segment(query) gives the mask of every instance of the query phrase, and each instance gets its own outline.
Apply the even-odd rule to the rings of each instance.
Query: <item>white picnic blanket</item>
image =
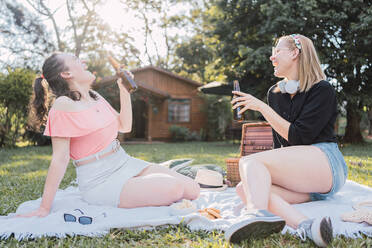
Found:
[[[70,186],[64,190],[58,190],[52,209],[51,214],[44,218],[13,218],[15,213],[0,217],[0,239],[7,239],[12,233],[17,240],[47,236],[63,237],[76,235],[99,236],[107,234],[111,228],[149,228],[163,225],[185,223],[192,230],[225,230],[232,224],[244,219],[242,203],[236,194],[233,187],[221,192],[203,191],[198,199],[194,201],[198,209],[213,207],[221,210],[222,218],[212,221],[200,215],[196,212],[185,215],[174,215],[170,207],[148,207],[132,209],[123,209],[108,207],[89,205],[82,200],[77,187]],[[335,236],[342,235],[354,238],[361,237],[361,233],[372,236],[372,226],[341,221],[340,214],[352,211],[352,205],[361,201],[372,200],[372,189],[348,180],[342,190],[333,197],[326,200],[295,205],[295,207],[310,217],[331,216]],[[93,224],[87,225],[82,225],[76,222],[64,222],[63,213],[77,214],[76,208],[82,210],[84,214],[93,217]],[[35,209],[39,206],[41,199],[25,202],[19,206],[16,213],[24,213]],[[293,232],[292,228],[286,227],[283,232]]]

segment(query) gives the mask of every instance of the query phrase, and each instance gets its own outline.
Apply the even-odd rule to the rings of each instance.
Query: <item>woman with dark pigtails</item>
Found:
[[[182,199],[192,200],[198,198],[200,189],[198,184],[190,178],[177,173],[159,165],[149,163],[129,156],[124,150],[116,138],[119,132],[126,133],[130,132],[132,127],[132,111],[130,95],[119,78],[117,82],[120,93],[120,113],[117,113],[103,97],[90,88],[96,77],[88,71],[85,62],[72,55],[63,53],[54,53],[45,60],[42,70],[42,77],[36,79],[34,85],[35,98],[32,104],[32,112],[36,118],[36,126],[46,121],[44,135],[51,136],[53,153],[45,184],[41,203],[39,208],[32,212],[21,215],[21,217],[46,216],[50,213],[56,192],[71,158],[76,169],[79,188],[83,199],[91,204],[112,206],[122,208],[128,208],[169,205]],[[56,99],[48,113],[47,104],[47,86],[51,90]]]

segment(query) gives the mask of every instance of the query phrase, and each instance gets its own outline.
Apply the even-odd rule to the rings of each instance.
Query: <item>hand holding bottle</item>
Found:
[[[133,79],[133,75],[128,71],[124,70],[122,65],[119,64],[117,60],[115,60],[112,56],[108,56],[108,59],[110,63],[114,68],[118,77],[121,78],[121,82],[127,90],[130,93],[134,92],[138,87],[136,83],[135,83]]]
[[[260,111],[265,103],[253,96],[249,94],[239,91],[235,91],[231,92],[235,95],[236,95],[232,101],[231,102],[232,105],[234,110],[239,108],[240,110],[237,112],[241,114],[242,113],[249,109],[251,110]]]
[[[238,108],[233,108],[233,116],[234,120],[238,121],[243,120],[243,117],[241,113],[240,114],[241,107],[236,107]],[[234,80],[233,85],[233,91],[233,95],[234,93],[233,98],[234,100],[237,96],[234,92],[240,92],[240,88],[239,83],[237,80]]]

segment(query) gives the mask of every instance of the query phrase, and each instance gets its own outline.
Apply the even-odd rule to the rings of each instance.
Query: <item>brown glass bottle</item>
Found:
[[[134,92],[138,87],[137,85],[130,75],[124,70],[122,65],[118,63],[118,61],[113,57],[109,55],[108,58],[108,59],[110,63],[114,68],[116,72],[116,75],[122,79],[122,83],[128,91],[130,93]]]
[[[239,107],[235,108],[233,111],[233,116],[234,120],[239,121],[243,120],[243,116],[239,112],[241,109],[240,105]],[[235,80],[233,82],[233,90],[236,91],[240,91],[239,81]],[[239,96],[235,95],[232,97],[235,98]]]

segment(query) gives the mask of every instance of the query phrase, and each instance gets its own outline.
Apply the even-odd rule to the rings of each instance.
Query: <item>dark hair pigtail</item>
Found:
[[[48,109],[48,91],[47,87],[43,85],[43,78],[40,77],[35,79],[34,84],[34,95],[31,108],[31,114],[34,115],[34,122],[33,126],[37,128],[37,129],[43,124],[44,124],[46,118],[45,117],[47,113]]]

